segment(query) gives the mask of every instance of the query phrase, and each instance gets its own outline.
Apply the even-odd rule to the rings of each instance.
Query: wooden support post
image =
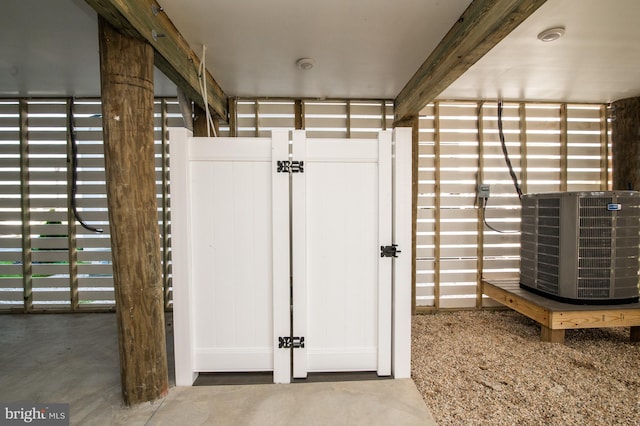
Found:
[[[193,137],[207,137],[207,126],[208,126],[205,109],[194,103],[193,110],[194,114],[193,125]]]
[[[219,120],[218,116],[214,115],[212,117],[213,125],[213,129],[207,121],[206,111],[201,107],[197,104],[194,104],[194,113],[193,136],[196,137],[211,137],[219,135]]]
[[[217,136],[219,136],[220,132],[220,127],[219,129],[220,123],[219,125],[220,121],[219,116],[215,115],[212,117],[213,127],[213,134]]]
[[[528,191],[527,184],[528,186],[528,146],[527,133],[526,110],[525,102],[519,103],[519,123],[520,145],[521,161],[520,159],[521,169],[520,175],[521,189],[525,195]]]
[[[297,130],[304,130],[304,102],[300,99],[296,99],[294,105],[294,128]]]
[[[640,190],[640,97],[636,97],[615,101],[612,105],[613,112],[612,129],[613,179],[613,190]]]
[[[21,223],[22,268],[23,286],[23,312],[27,313],[32,311],[33,307],[33,279],[32,254],[30,200],[29,193],[29,160],[28,125],[28,107],[27,100],[21,98],[19,106],[19,127],[20,161]]]
[[[260,105],[259,100],[255,100],[255,132],[254,136],[259,138],[260,134]]]
[[[408,117],[401,121],[394,123],[394,127],[412,127],[412,247],[411,251],[412,261],[412,289],[411,294],[412,300],[411,304],[413,316],[416,312],[416,271],[417,267],[416,260],[417,255],[416,250],[417,212],[418,192],[418,183],[419,177],[418,170],[419,148],[419,115]]]
[[[70,97],[67,101],[67,112],[68,116],[67,127],[67,144],[66,148],[67,154],[67,158],[73,160],[68,164],[67,171],[67,208],[68,251],[70,294],[70,307],[71,311],[75,311],[79,309],[78,270],[77,236],[76,227],[76,217],[73,207],[75,203],[73,187],[75,183],[75,171],[77,158],[74,158],[75,149],[73,145],[75,143],[75,139],[71,133],[75,131],[72,127],[74,111],[74,99]]]
[[[119,343],[122,390],[124,402],[128,406],[157,399],[168,393],[168,376],[165,340],[163,292],[155,180],[154,129],[153,48],[145,41],[120,34],[104,19],[99,16],[99,39],[106,182],[108,201]]]
[[[346,108],[346,138],[351,138],[351,101],[347,99]]]
[[[605,104],[600,107],[600,142],[601,146],[600,151],[600,167],[601,171],[600,176],[601,183],[600,184],[600,188],[603,192],[609,189],[610,176],[611,169],[609,166],[609,133],[608,112],[608,108]]]
[[[545,342],[556,343],[564,344],[565,334],[565,329],[552,329],[544,325],[541,325],[541,341]]]
[[[640,190],[640,97],[617,100],[612,104],[613,118],[611,126],[612,134],[612,152],[613,167],[612,189],[617,190]],[[640,341],[640,326],[630,326],[630,341],[635,342]]]
[[[568,127],[567,106],[564,102],[560,108],[560,186],[559,191],[564,192],[568,190]]]
[[[229,98],[228,106],[229,116],[229,137],[237,137],[238,130],[237,113],[237,98]]]
[[[440,310],[440,286],[441,278],[440,269],[441,247],[441,143],[439,102],[434,102],[434,127],[435,131],[434,138],[434,179],[435,183],[434,188],[434,252],[434,306],[436,310]]]
[[[385,100],[381,100],[381,129],[383,130],[387,130],[387,119],[386,102]]]
[[[476,212],[477,222],[477,254],[476,295],[476,309],[482,308],[483,301],[482,284],[484,265],[484,232],[485,228],[484,223],[484,211],[483,206],[479,203],[485,203],[485,200],[480,201],[476,192],[476,198],[477,208]],[[484,147],[485,143],[484,136],[484,100],[478,104],[477,111],[478,145],[477,176],[476,174],[476,187],[484,183]]]

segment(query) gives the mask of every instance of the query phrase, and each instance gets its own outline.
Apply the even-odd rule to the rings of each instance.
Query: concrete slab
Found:
[[[300,425],[436,425],[411,379],[312,383],[182,387],[172,387],[168,396],[162,400],[132,408],[123,407],[121,399],[115,314],[54,314],[48,315],[0,315],[0,379],[0,402],[41,402],[70,404],[70,424],[78,425]]]
[[[414,384],[410,379],[399,380],[292,384],[288,385],[249,385],[173,388],[147,424],[160,426],[181,424],[198,425],[323,425],[436,425],[433,420]]]

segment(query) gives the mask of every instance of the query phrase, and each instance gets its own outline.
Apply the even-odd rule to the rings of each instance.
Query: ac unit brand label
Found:
[[[617,211],[621,210],[622,207],[621,204],[612,203],[607,205],[607,210],[610,211]]]

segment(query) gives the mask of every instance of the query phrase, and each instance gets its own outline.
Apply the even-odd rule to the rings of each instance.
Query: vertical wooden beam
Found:
[[[552,329],[544,325],[541,325],[541,336],[540,341],[546,342],[564,344],[565,336],[565,329]]]
[[[476,286],[476,308],[482,308],[482,299],[483,295],[482,288],[482,274],[484,267],[484,210],[476,192],[477,222],[477,263]],[[476,188],[484,182],[484,100],[478,104],[477,111],[478,147],[477,173],[476,178]]]
[[[300,99],[296,99],[294,105],[294,128],[297,130],[304,130],[304,102]]]
[[[70,97],[67,101],[68,126],[67,127],[67,196],[67,217],[68,253],[70,284],[70,299],[71,311],[77,310],[79,306],[78,281],[77,246],[76,241],[76,218],[73,210],[74,194],[72,189],[75,177],[74,168],[76,164],[73,158],[74,154],[74,147],[75,139],[71,134],[76,130],[72,128],[74,109],[73,104],[74,100]]]
[[[351,101],[347,99],[346,106],[346,138],[351,138]]]
[[[194,118],[193,119],[193,137],[206,137],[207,133],[208,125],[205,111],[202,107],[197,104],[194,104],[193,109]]]
[[[412,300],[411,305],[411,312],[414,316],[416,312],[416,276],[417,264],[416,262],[417,252],[416,248],[417,240],[416,236],[417,232],[418,184],[419,178],[418,168],[419,152],[419,115],[407,117],[403,120],[394,123],[394,127],[411,127],[412,131],[412,220],[412,240],[411,257],[412,261],[411,272],[412,279],[411,288],[411,296]]]
[[[434,197],[434,307],[437,311],[440,307],[440,263],[441,247],[440,248],[441,235],[441,147],[439,101],[434,103],[434,164],[435,174],[434,178],[435,182],[434,189],[435,192]]]
[[[220,117],[216,115],[213,115],[211,119],[212,119],[213,125],[213,135],[218,136],[220,135],[220,127],[219,129],[220,123]]]
[[[527,134],[526,111],[526,105],[522,101],[519,105],[519,123],[520,145],[521,161],[520,159],[521,167],[521,171],[520,175],[521,179],[521,188],[522,192],[526,194],[527,192],[528,174],[527,176],[528,164],[528,151]]]
[[[260,107],[259,100],[255,99],[255,137],[259,137],[260,135]]]
[[[600,107],[600,142],[601,146],[600,153],[600,189],[604,191],[609,189],[609,137],[609,132],[608,113],[606,104]]]
[[[619,100],[612,103],[613,112],[612,129],[613,178],[613,184],[612,186],[614,190],[640,190],[640,97]]]
[[[229,114],[229,137],[237,137],[238,132],[237,111],[237,98],[229,98],[228,108]]]
[[[29,154],[28,131],[28,105],[27,100],[21,99],[19,105],[19,132],[20,154],[21,206],[21,221],[22,225],[21,230],[22,260],[23,294],[23,306],[24,312],[30,312],[33,308],[33,293],[32,288],[33,282],[32,269],[30,204],[29,193]]]
[[[202,107],[197,104],[194,104],[193,111],[194,111],[193,136],[198,137],[211,137],[219,135],[219,117],[216,115],[212,115],[213,127],[212,129],[211,124],[207,120],[206,111]]]
[[[381,129],[383,130],[387,130],[387,119],[386,102],[385,100],[381,100]]]
[[[560,186],[559,190],[562,192],[568,190],[568,131],[567,108],[566,103],[563,103],[560,108]]]
[[[157,216],[157,207],[155,183],[153,49],[147,42],[121,34],[103,18],[99,16],[99,38],[106,182],[109,212],[120,357],[122,391],[125,404],[130,405],[154,400],[166,395],[168,391],[168,376],[165,340],[163,291]]]

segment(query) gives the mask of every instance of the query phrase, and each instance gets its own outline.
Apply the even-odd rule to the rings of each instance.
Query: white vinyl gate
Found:
[[[291,144],[288,130],[275,130],[270,138],[193,138],[183,129],[171,129],[171,190],[176,384],[190,386],[200,372],[273,371],[275,383],[288,383],[293,378],[305,378],[308,372],[375,371],[382,376],[409,377],[410,368],[411,244],[411,130],[382,131],[377,139],[307,139],[304,131],[293,131]],[[398,245],[398,258],[382,256],[382,247],[393,248],[392,243]]]

